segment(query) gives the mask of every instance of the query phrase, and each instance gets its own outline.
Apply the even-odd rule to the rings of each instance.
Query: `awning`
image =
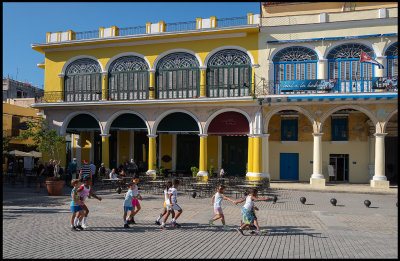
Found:
[[[42,153],[40,152],[35,151],[31,151],[28,153],[32,154],[33,157],[37,158],[41,158],[42,157]]]
[[[15,150],[8,152],[11,156],[12,155],[20,157],[33,157],[33,155],[29,153],[21,151]]]

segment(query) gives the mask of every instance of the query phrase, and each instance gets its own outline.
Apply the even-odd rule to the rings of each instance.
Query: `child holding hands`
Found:
[[[214,212],[216,215],[214,218],[209,220],[209,224],[214,226],[213,222],[219,219],[221,219],[221,221],[224,226],[223,230],[229,230],[228,226],[226,226],[224,216],[221,205],[222,199],[225,199],[230,201],[233,203],[237,204],[236,202],[229,198],[225,196],[224,197],[224,193],[226,188],[224,185],[219,185],[219,186],[216,193],[213,196],[211,200],[211,205],[214,205]]]

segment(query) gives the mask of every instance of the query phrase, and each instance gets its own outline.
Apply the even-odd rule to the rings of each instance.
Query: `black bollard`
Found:
[[[371,204],[372,203],[368,200],[365,200],[364,203],[365,206],[369,208],[369,207]]]
[[[336,206],[337,200],[334,198],[333,197],[330,201],[330,203],[334,206]]]
[[[273,200],[273,204],[275,204],[277,202],[278,198],[276,195],[274,195]]]
[[[304,203],[305,205],[306,199],[305,197],[301,197],[300,200],[300,201],[303,205]]]
[[[192,198],[195,198],[197,194],[195,191],[192,193]]]

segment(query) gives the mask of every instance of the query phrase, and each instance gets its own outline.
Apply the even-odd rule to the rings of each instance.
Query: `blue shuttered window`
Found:
[[[332,118],[331,121],[332,137],[332,141],[347,141],[348,139],[348,119],[346,118]]]
[[[282,119],[281,122],[281,141],[297,141],[298,139],[298,119]]]

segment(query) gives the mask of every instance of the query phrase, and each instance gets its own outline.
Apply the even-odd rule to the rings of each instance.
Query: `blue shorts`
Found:
[[[124,212],[132,211],[133,210],[133,206],[128,207],[124,206]]]
[[[79,212],[77,211],[83,210],[82,206],[78,205],[80,206],[71,206],[70,209],[71,207],[71,212],[74,213]]]

